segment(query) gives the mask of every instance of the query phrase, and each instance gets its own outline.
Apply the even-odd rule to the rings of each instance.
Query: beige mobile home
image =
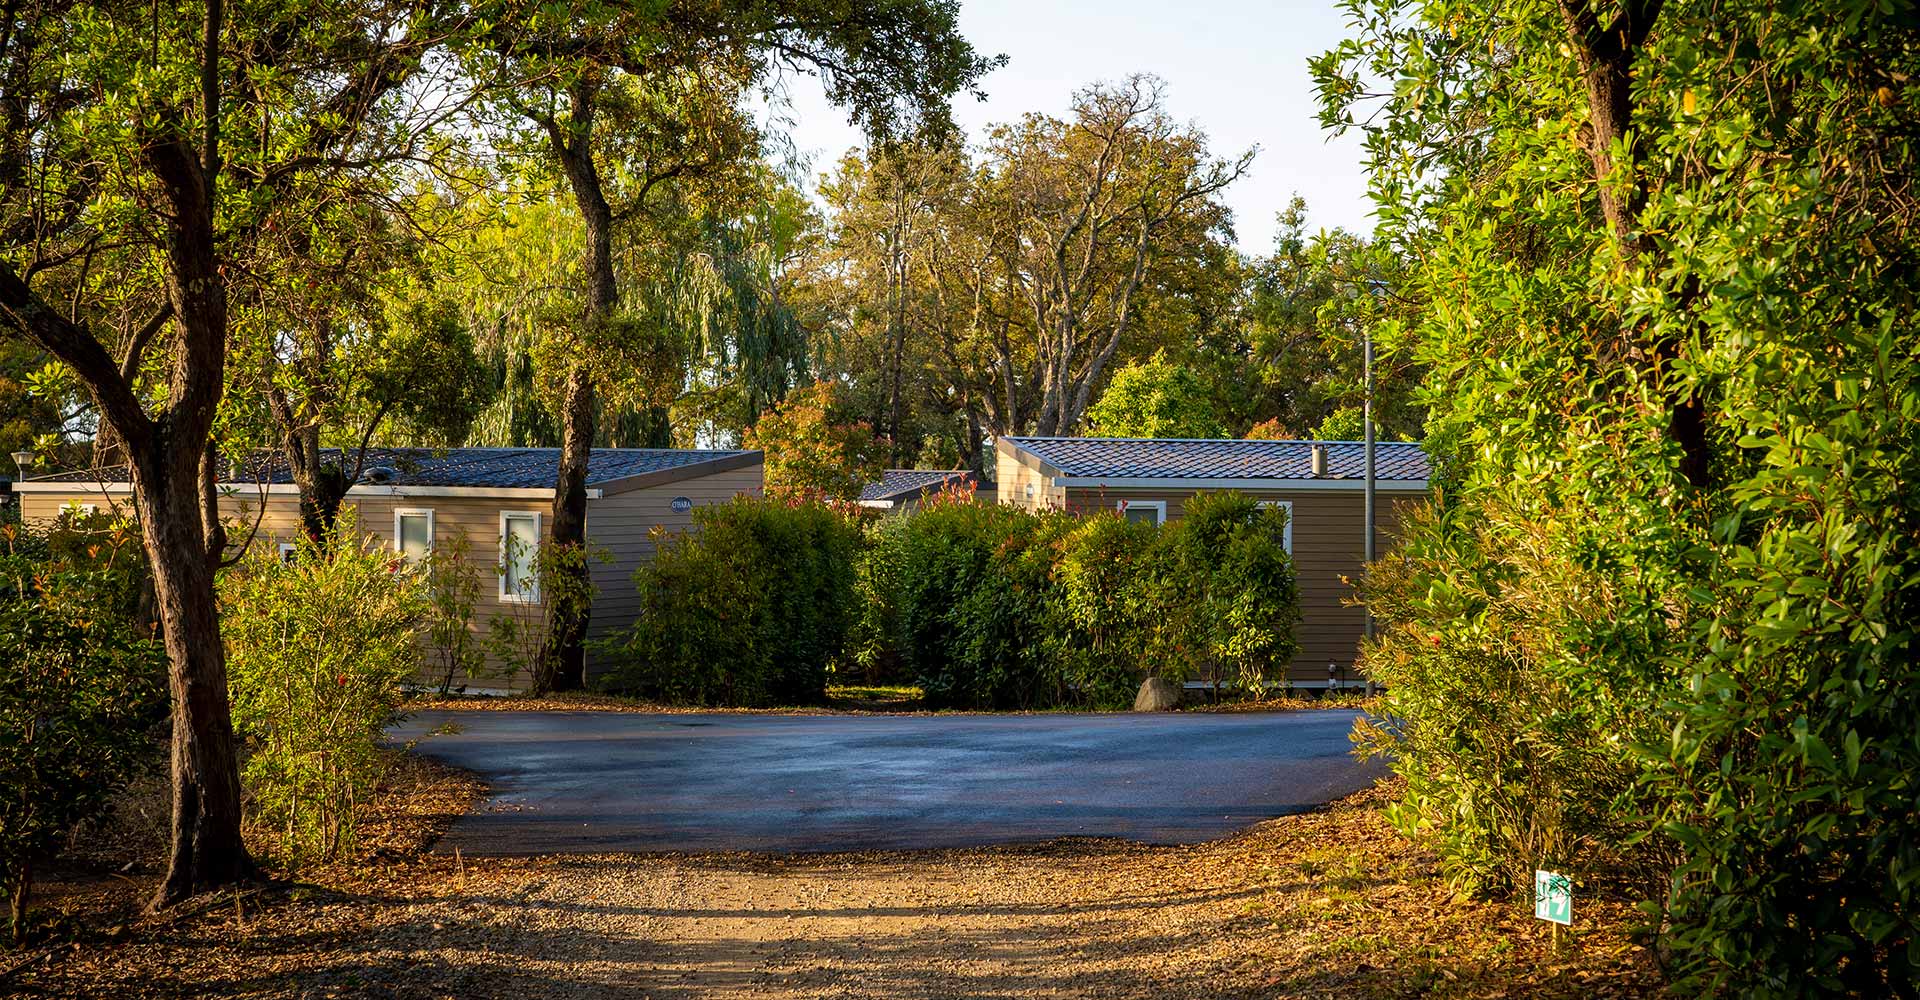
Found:
[[[554,495],[559,450],[538,448],[465,448],[448,450],[378,449],[369,452],[345,501],[357,509],[361,528],[413,561],[462,532],[471,545],[471,560],[482,569],[482,596],[475,613],[476,627],[498,613],[538,622],[541,615],[539,587],[528,558],[504,566],[501,553],[528,551],[507,541],[530,543],[545,536]],[[587,475],[589,543],[610,553],[611,561],[591,563],[597,593],[588,637],[602,639],[631,624],[639,608],[631,574],[654,553],[649,533],[657,526],[673,532],[690,527],[693,508],[763,491],[763,458],[759,451],[628,449],[594,449]],[[223,480],[223,514],[250,525],[258,515],[261,525],[255,542],[290,552],[299,529],[298,496],[283,462],[272,462],[255,475],[232,475]],[[26,522],[49,521],[69,506],[87,511],[132,510],[125,468],[58,473],[13,483]],[[470,682],[480,688],[523,688],[528,678],[497,674]],[[608,666],[589,654],[589,681]]]
[[[1158,522],[1181,517],[1183,500],[1202,490],[1234,489],[1289,509],[1289,545],[1298,579],[1302,619],[1297,632],[1300,649],[1287,674],[1296,687],[1356,686],[1365,683],[1353,666],[1366,619],[1361,608],[1346,605],[1364,564],[1364,446],[1351,442],[1003,437],[995,444],[999,502],[1035,509],[1101,510]],[[1390,547],[1400,505],[1425,499],[1431,464],[1418,442],[1376,444],[1376,555]]]

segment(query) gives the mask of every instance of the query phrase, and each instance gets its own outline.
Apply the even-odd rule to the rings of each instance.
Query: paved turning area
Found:
[[[478,811],[457,821],[437,849],[469,855],[729,851],[802,852],[949,848],[1078,836],[1120,837],[1153,844],[1192,843],[1218,838],[1264,819],[1307,810],[1367,786],[1385,769],[1353,760],[1347,736],[1355,713],[1327,710],[1240,714],[848,715],[652,714],[609,712],[481,711],[422,711],[391,731],[397,740],[418,740],[418,751],[483,775],[495,794]]]

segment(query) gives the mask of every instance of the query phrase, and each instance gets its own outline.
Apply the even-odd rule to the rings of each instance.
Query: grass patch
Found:
[[[871,711],[917,711],[924,705],[924,692],[920,687],[909,685],[850,685],[827,685],[826,692],[828,703],[836,708]]]

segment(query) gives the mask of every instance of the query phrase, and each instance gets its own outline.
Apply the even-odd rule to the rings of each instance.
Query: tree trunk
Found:
[[[26,928],[26,915],[33,871],[31,858],[22,858],[14,872],[10,873],[10,914],[11,932],[13,944],[17,947],[24,943]]]
[[[213,566],[202,527],[199,482],[200,450],[165,441],[166,427],[160,427],[162,445],[137,459],[133,467],[137,503],[170,665],[169,682],[172,705],[172,820],[169,870],[152,903],[164,908],[205,889],[253,878],[257,871],[240,837],[241,799],[228,697],[228,682],[216,612]]]
[[[556,552],[584,552],[587,506],[586,477],[594,427],[594,396],[592,378],[586,363],[577,361],[568,370],[562,403],[563,437],[548,541]],[[547,635],[534,685],[536,692],[577,689],[584,686],[584,641],[591,611],[586,601],[579,599],[589,584],[585,559],[557,558],[542,560],[541,571],[549,577],[540,582],[546,606]]]
[[[1625,165],[1614,162],[1613,145],[1631,134],[1633,112],[1632,83],[1634,64],[1662,9],[1663,0],[1635,0],[1624,5],[1613,21],[1603,27],[1592,9],[1579,0],[1562,0],[1561,8],[1587,91],[1589,107],[1587,145],[1602,215],[1624,257],[1647,256],[1652,249],[1635,227],[1647,200],[1647,186],[1627,149]],[[1670,394],[1667,434],[1681,449],[1680,473],[1694,488],[1709,486],[1713,476],[1709,423],[1704,403],[1697,395]],[[1682,344],[1669,333],[1651,346],[1652,377],[1660,378],[1660,370],[1679,357]]]
[[[546,605],[546,638],[534,681],[536,693],[584,687],[584,642],[590,615],[588,564],[584,558],[568,558],[571,553],[585,554],[587,509],[586,480],[596,428],[595,389],[588,361],[574,360],[567,373],[561,406],[562,438],[548,540],[553,557],[543,560],[543,570],[552,576],[540,585]],[[598,337],[617,312],[618,294],[612,263],[613,214],[592,156],[591,139],[600,80],[587,74],[570,88],[572,116],[568,122],[546,121],[552,150],[568,177],[586,229],[588,292],[581,336]]]

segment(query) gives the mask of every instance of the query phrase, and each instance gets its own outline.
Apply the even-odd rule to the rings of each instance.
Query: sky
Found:
[[[1271,250],[1276,215],[1296,192],[1307,200],[1309,229],[1340,227],[1368,233],[1373,227],[1358,136],[1331,137],[1321,129],[1307,59],[1336,45],[1346,35],[1345,17],[1330,0],[1188,0],[1184,4],[1141,0],[962,0],[961,31],[983,54],[1006,53],[1010,62],[984,79],[987,102],[957,96],[953,112],[971,142],[980,140],[987,124],[1012,120],[1031,110],[1063,116],[1075,90],[1097,81],[1117,81],[1134,72],[1150,72],[1166,80],[1168,113],[1205,131],[1215,155],[1226,158],[1258,145],[1251,173],[1226,191],[1240,250],[1253,255]],[[810,78],[789,81],[791,134],[797,150],[810,158],[810,177],[830,168],[847,149],[861,145],[860,135]]]

